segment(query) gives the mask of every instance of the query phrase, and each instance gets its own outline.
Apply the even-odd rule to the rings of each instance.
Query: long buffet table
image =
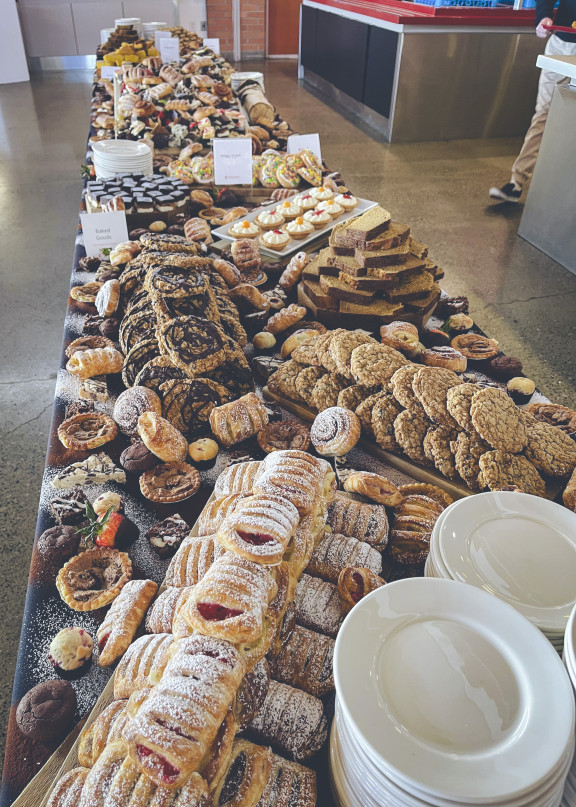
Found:
[[[514,11],[509,8],[486,8],[436,7],[399,0],[304,0],[301,15],[300,44],[300,76],[305,83],[329,98],[340,108],[368,124],[390,142],[403,142],[490,137],[508,137],[524,135],[533,113],[538,73],[535,67],[536,57],[542,50],[542,42],[534,36],[534,11]]]

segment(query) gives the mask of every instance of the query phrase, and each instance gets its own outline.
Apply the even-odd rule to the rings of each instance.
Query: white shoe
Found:
[[[519,202],[522,192],[522,187],[511,181],[505,184],[502,188],[492,187],[490,188],[489,193],[490,198],[502,201],[515,203]]]

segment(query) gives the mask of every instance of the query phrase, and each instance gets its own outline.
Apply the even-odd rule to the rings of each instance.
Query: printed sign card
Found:
[[[128,231],[125,211],[116,211],[103,213],[81,214],[81,219],[84,242],[87,256],[91,257],[96,256],[104,249],[114,249],[118,244],[128,241]]]
[[[116,72],[121,71],[121,68],[114,65],[103,65],[100,69],[100,74],[102,79],[106,79],[113,80]]]
[[[204,38],[203,42],[204,46],[210,48],[216,55],[220,55],[220,38]]]
[[[287,142],[287,153],[292,154],[300,151],[303,149],[308,149],[314,153],[320,161],[322,159],[319,134],[315,133],[313,134],[302,134],[289,136]]]
[[[179,56],[180,50],[179,39],[176,37],[168,37],[160,39],[160,52],[162,60],[165,63],[179,61]]]
[[[155,46],[158,51],[160,51],[160,40],[173,37],[170,31],[158,30],[154,32],[154,36]]]
[[[215,185],[252,185],[252,140],[245,138],[214,138],[213,144]]]

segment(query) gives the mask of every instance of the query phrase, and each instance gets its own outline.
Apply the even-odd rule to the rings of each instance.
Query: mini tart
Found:
[[[322,229],[332,221],[332,217],[327,211],[315,209],[305,213],[303,218],[310,223],[317,229]]]
[[[319,202],[316,209],[326,211],[330,215],[332,219],[339,217],[344,212],[344,208],[332,199],[328,200]]]
[[[66,448],[83,451],[96,448],[114,439],[117,435],[117,427],[112,418],[100,412],[84,412],[73,416],[63,421],[58,430],[58,436],[61,442]]]
[[[294,200],[290,199],[283,202],[279,205],[277,209],[284,217],[287,220],[295,219],[297,217],[301,215],[301,208],[298,203]]]
[[[56,579],[56,585],[61,597],[70,608],[77,611],[88,611],[100,608],[112,602],[132,576],[132,565],[128,555],[115,549],[106,547],[98,547],[74,556],[61,569]]]
[[[355,208],[359,203],[358,198],[353,195],[349,193],[339,194],[334,197],[335,203],[339,204],[345,211],[349,211]]]
[[[304,212],[315,209],[318,200],[310,193],[304,193],[306,194],[301,194],[294,199],[293,201],[300,206],[301,210]]]
[[[310,444],[310,432],[308,428],[299,422],[292,422],[284,421],[268,423],[257,435],[257,440],[260,447],[267,453],[283,450],[294,450],[307,451]]]
[[[305,220],[302,216],[297,217],[297,218],[285,225],[284,229],[293,239],[303,239],[310,235],[310,233],[314,231],[314,225],[310,222]]]
[[[197,470],[184,462],[173,462],[171,463],[163,463],[143,473],[139,481],[142,494],[151,501],[168,504],[183,501],[196,493],[200,486],[200,476]]]
[[[267,248],[280,251],[284,249],[291,239],[289,234],[281,230],[272,230],[261,235],[259,240],[261,244]]]
[[[263,211],[257,216],[255,221],[262,230],[272,230],[280,227],[284,223],[285,219],[283,215],[282,215],[277,208],[270,211]]]
[[[478,361],[491,359],[497,355],[499,351],[498,343],[495,339],[491,339],[484,336],[472,333],[468,333],[458,335],[451,340],[451,347],[458,351],[468,359]]]
[[[325,201],[334,198],[334,192],[328,188],[323,186],[313,188],[310,192],[310,195],[318,201]]]
[[[254,222],[244,221],[233,223],[228,231],[229,235],[235,238],[248,238],[250,239],[259,236],[261,232],[259,227]]]

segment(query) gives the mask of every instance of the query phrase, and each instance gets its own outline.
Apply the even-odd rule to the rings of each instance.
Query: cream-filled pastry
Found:
[[[283,202],[278,208],[279,212],[283,215],[285,219],[290,220],[295,218],[301,214],[301,208],[299,204],[294,200],[290,199]]]
[[[345,211],[353,210],[359,203],[358,198],[353,195],[349,193],[339,194],[334,198],[335,203],[339,204]]]
[[[261,233],[260,229],[255,223],[244,220],[245,221],[236,222],[229,228],[228,233],[235,238],[255,238]]]
[[[275,209],[262,211],[256,218],[256,221],[259,227],[263,230],[270,230],[279,228],[284,223],[285,219],[281,212],[276,207]]]
[[[319,210],[324,210],[330,215],[332,219],[336,218],[341,215],[344,211],[343,207],[337,203],[333,199],[329,199],[318,203],[317,208]]]
[[[262,234],[259,239],[262,246],[268,247],[268,248],[280,251],[290,242],[290,236],[286,232],[277,229],[268,231]]]
[[[307,221],[301,216],[300,216],[287,224],[284,229],[292,238],[299,239],[306,238],[309,234],[315,230],[314,226],[311,222]]]
[[[323,201],[327,200],[332,199],[334,195],[333,191],[326,187],[320,186],[321,187],[311,188],[310,195],[314,197],[318,201]]]
[[[332,218],[328,212],[324,210],[315,209],[308,212],[304,214],[304,219],[312,224],[316,229],[320,229],[324,227],[331,222]]]
[[[302,211],[306,212],[315,208],[318,200],[314,198],[311,193],[306,192],[296,197],[293,201],[300,206]]]

